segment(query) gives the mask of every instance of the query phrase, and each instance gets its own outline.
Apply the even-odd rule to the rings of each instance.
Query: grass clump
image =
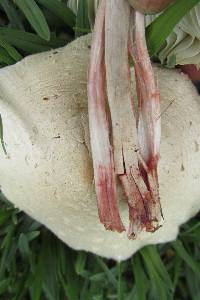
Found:
[[[81,251],[75,251],[69,248],[43,226],[12,206],[1,193],[0,207],[0,299],[23,300],[29,299],[34,300],[62,300],[66,299],[73,300],[84,299],[93,300],[117,299],[121,300],[146,299],[181,299],[199,299],[200,293],[200,226],[199,215],[183,227],[177,241],[162,245],[145,247],[130,259],[124,262],[118,263]]]

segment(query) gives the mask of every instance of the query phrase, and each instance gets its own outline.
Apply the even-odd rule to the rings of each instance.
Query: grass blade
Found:
[[[176,251],[179,256],[180,256],[182,260],[184,260],[187,265],[191,268],[196,275],[200,278],[200,267],[199,265],[187,251],[184,246],[182,242],[180,240],[176,240],[178,241],[172,243],[172,245]]]
[[[53,236],[50,234],[45,237],[44,246],[44,251],[45,255],[43,261],[43,269],[45,269],[43,287],[44,291],[47,296],[48,300],[55,300],[59,299],[60,287],[60,285],[58,279],[59,279],[58,270],[59,257],[60,253],[58,246],[59,245],[59,241],[53,241]]]
[[[40,235],[40,231],[33,231],[26,234],[26,235],[28,242],[32,241],[33,240],[39,236]]]
[[[43,244],[40,252],[38,261],[33,282],[32,281],[31,292],[31,300],[40,300],[41,298],[42,292],[42,288],[44,277],[45,270],[43,264],[44,259],[45,255],[44,250],[44,244]]]
[[[52,36],[49,41],[46,41],[41,38],[35,34],[27,32],[21,31],[21,30],[2,27],[0,27],[0,32],[1,34],[7,42],[9,42],[14,46],[28,53],[29,54],[41,52],[51,50],[49,49],[60,47],[66,45],[68,41],[54,37]]]
[[[16,62],[22,59],[22,57],[20,53],[13,47],[11,46],[9,42],[6,41],[2,35],[0,35],[0,46],[5,49],[12,59],[13,58]]]
[[[122,281],[122,263],[118,263],[117,266],[118,273],[118,277],[117,292],[117,299],[120,300],[124,300],[123,290]]]
[[[50,31],[48,25],[44,16],[43,13],[34,0],[16,0],[16,2],[15,2],[24,14],[31,25],[40,37],[48,41],[50,38]]]
[[[200,2],[200,0],[177,0],[174,4],[170,6],[147,27],[146,31],[147,43],[150,55],[154,55],[157,53],[164,42],[178,22],[183,18],[185,14],[191,10],[196,4]]]
[[[18,244],[19,250],[21,254],[21,255],[24,259],[28,259],[26,258],[30,257],[30,250],[28,241],[26,235],[23,233],[21,233],[19,237]]]
[[[96,262],[97,261],[99,265],[102,269],[110,282],[116,289],[117,285],[117,281],[115,277],[111,271],[101,258],[97,256],[96,258]]]
[[[12,244],[12,238],[14,234],[15,228],[15,227],[12,223],[8,226],[7,231],[7,233],[3,240],[1,244],[2,254],[0,264],[0,280],[3,280],[5,277],[5,272],[8,265],[8,261],[7,260],[10,252],[12,248],[11,246]]]
[[[20,18],[18,13],[13,4],[8,0],[0,0],[0,4],[3,8],[6,13],[11,25],[15,28],[24,29],[24,27],[21,18]]]
[[[87,258],[87,254],[84,252],[79,252],[77,256],[77,258],[75,264],[75,270],[77,274],[84,277],[85,275],[85,267]]]
[[[4,294],[8,289],[8,288],[10,284],[10,279],[5,279],[1,281],[0,282],[0,295]]]
[[[67,4],[60,2],[56,0],[37,0],[37,2],[41,4],[49,10],[59,18],[64,21],[66,25],[68,25],[72,30],[75,25],[76,19],[76,18],[73,12],[68,8]],[[30,0],[26,0],[28,1]]]
[[[0,62],[1,64],[10,65],[16,62],[15,61],[15,60],[12,59],[5,49],[4,49],[0,47]]]
[[[147,256],[148,256],[152,263],[156,271],[162,280],[166,283],[167,287],[171,290],[173,290],[173,284],[165,266],[160,256],[156,247],[154,246],[150,246],[143,249],[143,254],[145,251],[146,255]]]
[[[183,261],[182,260],[179,256],[177,256],[174,263],[174,270],[173,285],[173,291],[175,292],[177,286],[181,275],[181,270]]]
[[[131,261],[132,263],[133,270],[136,286],[137,294],[137,298],[140,300],[146,300],[147,286],[147,280],[146,276],[142,267],[141,261],[138,254],[134,256]]]
[[[152,283],[152,288],[150,291],[151,297],[154,299],[158,299],[167,300],[171,299],[173,287],[170,278],[164,265],[162,265],[161,258],[157,259],[156,250],[152,249],[154,247],[152,246],[144,248],[140,252],[144,260],[146,268]],[[170,282],[170,285],[167,284]]]
[[[59,270],[58,275],[67,299],[71,300],[75,300],[79,299],[79,290],[80,284],[79,277],[75,272],[75,258],[71,251],[70,250],[65,248],[59,242]]]
[[[199,300],[200,298],[200,280],[196,277],[194,275],[193,271],[189,269],[186,269],[186,279],[188,287],[188,291],[190,292],[190,296],[192,300]]]
[[[26,292],[26,283],[28,275],[28,272],[25,272],[16,283],[16,289],[14,298],[10,299],[13,300],[23,300],[24,298],[24,296]]]
[[[13,211],[5,210],[1,210],[0,213],[0,225],[3,225],[6,220],[11,216],[12,212]]]
[[[77,16],[76,19],[75,36],[78,37],[79,37],[84,33],[90,32],[90,26],[88,16],[88,8],[87,1],[83,0],[80,0],[78,6]]]
[[[91,0],[87,0],[88,12],[88,16],[90,24],[90,27],[93,28],[95,20],[95,1]]]

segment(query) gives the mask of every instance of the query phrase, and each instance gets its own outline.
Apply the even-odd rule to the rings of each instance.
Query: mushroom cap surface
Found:
[[[128,240],[126,233],[120,234],[106,231],[103,225],[99,223],[94,186],[92,162],[90,152],[87,107],[87,73],[91,40],[91,35],[80,38],[63,48],[31,56],[12,66],[7,67],[0,70],[0,110],[3,122],[4,138],[7,156],[0,147],[0,178],[1,190],[10,201],[16,206],[47,227],[73,249],[89,251],[105,257],[120,260],[126,259],[142,247],[149,244],[164,243],[175,239],[179,230],[179,226],[197,213],[200,207],[200,98],[190,80],[184,75],[175,70],[170,70],[155,66],[154,68],[161,92],[162,120],[162,132],[161,155],[159,170],[161,202],[164,216],[163,226],[154,233],[142,232],[136,240]],[[118,186],[119,206],[123,221],[128,227],[128,211],[126,201],[120,186]]]
[[[175,1],[176,0],[128,0],[128,1],[133,8],[143,13],[150,14],[158,13],[159,12],[166,8],[168,5]]]

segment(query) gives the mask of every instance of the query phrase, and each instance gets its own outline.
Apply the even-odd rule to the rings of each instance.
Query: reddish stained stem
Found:
[[[131,93],[131,83],[128,48],[129,38],[130,16],[131,10],[130,6],[126,0],[111,0],[106,2],[105,38],[105,52],[106,74],[108,100],[111,117],[113,138],[114,154],[115,172],[120,178],[127,197],[129,208],[129,214],[130,224],[128,232],[129,237],[134,238],[146,226],[147,220],[143,197],[147,197],[149,192],[140,173],[137,154],[138,146],[137,132],[133,101]]]
[[[116,186],[116,175],[119,176],[128,201],[130,223],[128,233],[129,238],[134,238],[144,228],[148,231],[153,231],[157,228],[161,215],[157,169],[159,155],[160,133],[160,106],[159,93],[155,82],[152,68],[146,45],[144,19],[142,14],[135,12],[135,23],[131,22],[131,8],[126,0],[102,0],[96,19],[91,52],[88,88],[88,99],[90,133],[96,193],[100,220],[107,229],[121,232],[125,230],[120,217],[117,205]],[[138,119],[136,119],[131,91],[131,84],[129,60],[128,53],[133,57],[135,65],[136,80],[138,99]],[[110,111],[113,143],[113,149],[110,140],[109,124],[106,109],[106,82],[107,84],[108,103]],[[133,43],[130,33],[133,29],[133,24],[135,29],[135,42]]]
[[[159,158],[159,152],[161,131],[160,108],[160,95],[156,84],[152,67],[146,44],[145,33],[145,22],[144,15],[139,12],[134,12],[135,22],[135,40],[132,49],[132,55],[134,60],[138,98],[138,134],[140,153],[139,160],[141,173],[142,172],[151,195],[146,204],[147,210],[150,219],[151,220],[154,228],[161,218],[162,214],[161,210],[159,194],[159,186],[157,172],[157,166]]]
[[[125,194],[127,198],[129,209],[129,222],[130,220],[128,231],[128,237],[131,239],[135,239],[141,230],[147,227],[149,223],[145,209],[143,198],[139,189],[132,175],[125,174],[125,175],[120,176],[120,179],[125,192]]]
[[[106,109],[105,65],[104,49],[105,47],[105,16],[106,0],[102,0],[96,18],[95,28],[94,28],[90,62],[88,84],[88,99],[89,121],[91,145],[92,151],[94,174],[98,208],[100,221],[104,224],[105,228],[111,230],[121,232],[125,230],[119,215],[119,211],[117,206],[116,185],[116,181],[114,169],[113,150],[109,138],[109,126]]]
[[[129,214],[130,224],[128,234],[129,238],[135,238],[140,231],[144,228],[148,231],[154,231],[151,214],[153,205],[151,203],[155,199],[149,187],[150,186],[146,179],[146,176],[140,166],[141,164],[138,155],[139,146],[138,139],[138,132],[136,124],[136,120],[131,92],[131,84],[129,60],[129,33],[131,21],[131,8],[126,0],[111,0],[106,2],[105,38],[105,51],[106,73],[108,101],[110,110],[112,125],[114,152],[115,171],[121,180],[127,198],[129,209]],[[138,92],[141,93],[141,86],[137,84]]]

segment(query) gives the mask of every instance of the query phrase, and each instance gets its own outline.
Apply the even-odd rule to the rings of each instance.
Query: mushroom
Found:
[[[200,207],[200,121],[200,99],[193,85],[187,76],[175,70],[164,69],[159,66],[154,66],[155,76],[159,83],[161,98],[162,129],[161,156],[159,167],[160,194],[163,213],[165,217],[161,228],[154,233],[146,232],[141,232],[136,240],[128,240],[125,232],[119,233],[106,231],[103,226],[98,220],[89,137],[87,105],[87,73],[91,42],[91,36],[87,35],[76,40],[63,48],[31,56],[14,65],[0,70],[0,111],[2,119],[4,144],[7,154],[0,147],[0,178],[1,190],[10,201],[16,206],[47,227],[69,246],[75,249],[89,251],[105,257],[120,260],[128,258],[141,247],[150,244],[164,243],[175,239],[178,233],[179,226],[197,213]],[[126,198],[118,182],[117,189],[120,212],[124,225],[128,226],[128,218]]]
[[[176,0],[128,0],[128,1],[133,8],[143,13],[151,14],[154,13],[159,12],[164,9],[170,4]]]

